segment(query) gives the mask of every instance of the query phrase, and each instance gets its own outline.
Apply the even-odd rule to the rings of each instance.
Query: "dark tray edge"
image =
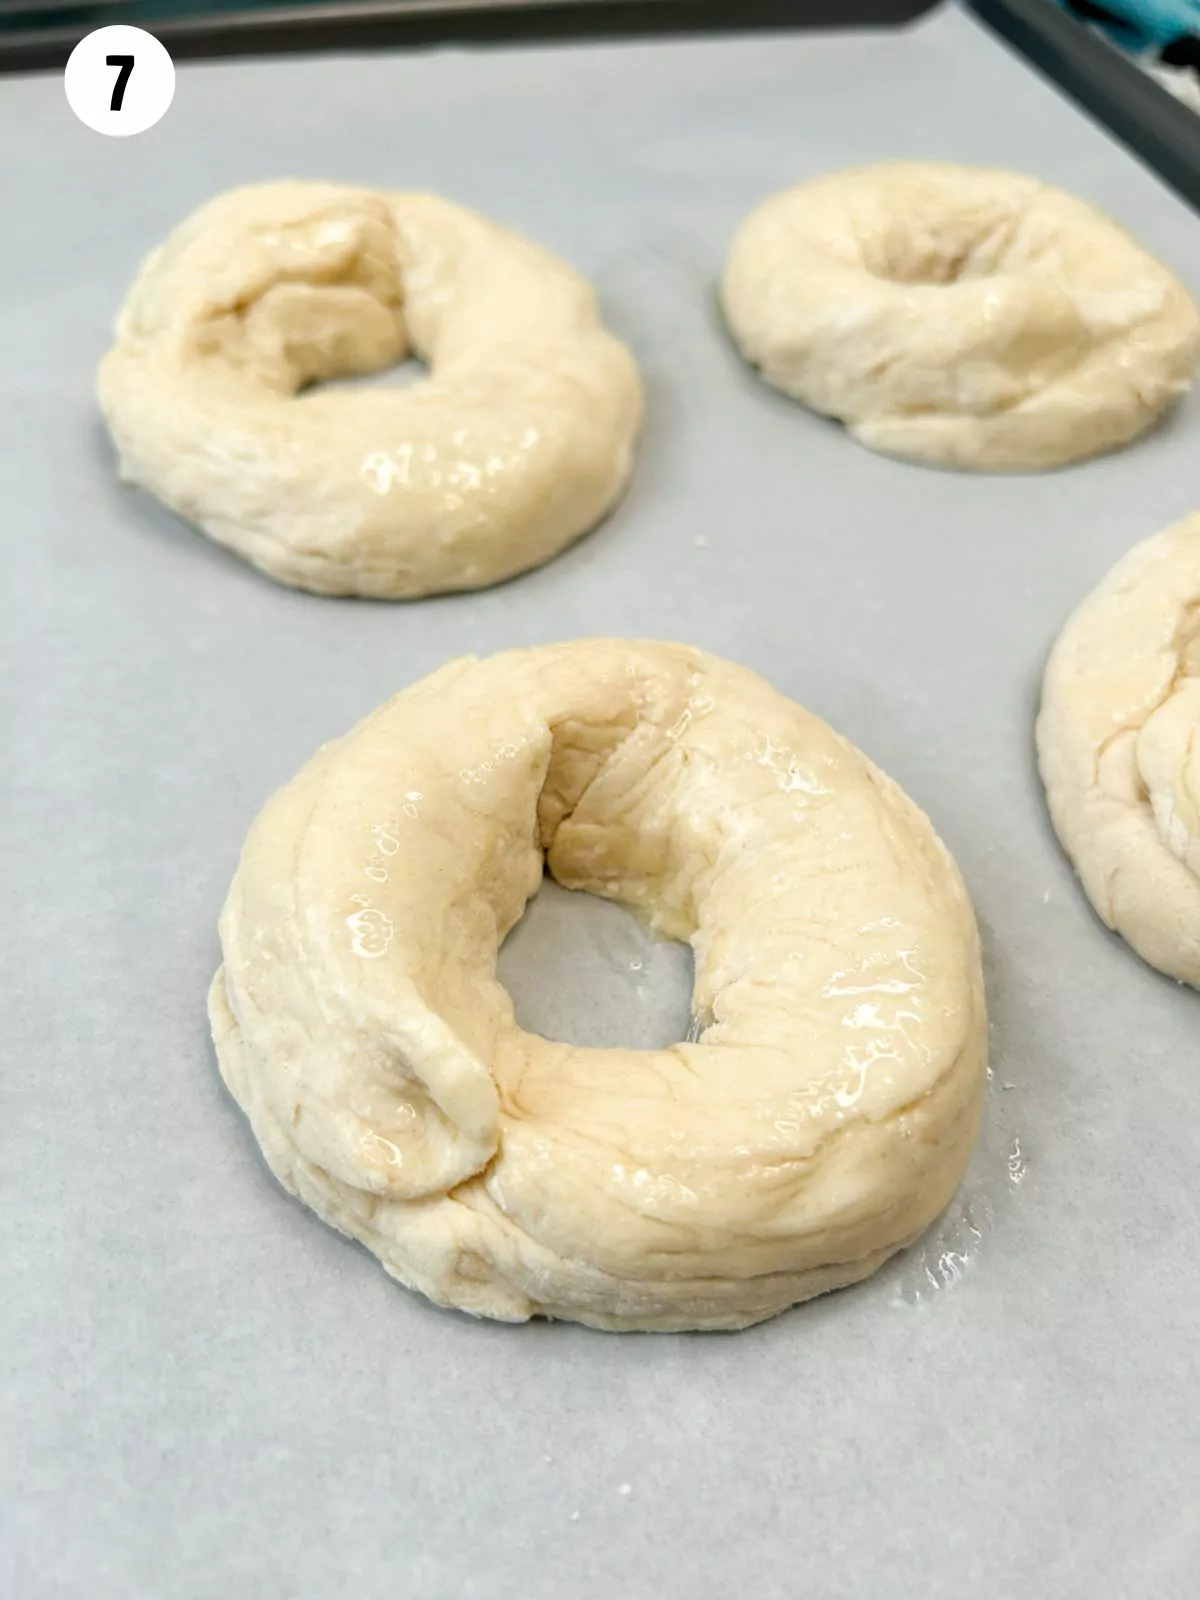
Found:
[[[481,44],[803,28],[898,27],[912,22],[936,6],[936,0],[723,0],[514,0],[330,0],[327,4],[254,12],[230,12],[144,23],[178,60],[287,52],[339,51],[459,43]],[[89,29],[58,29],[0,33],[0,73],[61,69],[75,44]]]
[[[1200,118],[1096,33],[1047,0],[968,0],[969,7],[988,25],[1018,49],[1028,60],[1113,132],[1192,205],[1200,209]]]

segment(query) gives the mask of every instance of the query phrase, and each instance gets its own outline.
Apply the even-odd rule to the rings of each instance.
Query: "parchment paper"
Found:
[[[798,36],[180,66],[174,107],[153,132],[125,142],[77,125],[56,76],[0,82],[5,244],[0,256],[0,501],[8,566],[5,636],[11,652],[3,952],[10,981],[1,1125],[7,1500],[0,1591],[28,1600],[913,1600],[1174,1600],[1200,1588],[1200,1380],[1197,1376],[1200,1000],[1144,968],[1091,914],[1048,830],[1030,747],[1043,656],[1065,616],[1125,549],[1198,504],[1198,403],[1131,451],[1055,475],[981,479],[879,460],[757,382],[724,340],[711,293],[730,235],[752,204],[785,184],[842,164],[908,155],[996,163],[1041,174],[1108,208],[1200,290],[1200,219],[966,16],[946,10],[907,35]],[[970,881],[986,941],[996,1083],[981,1176],[934,1244],[859,1288],[737,1337],[612,1337],[561,1325],[479,1325],[424,1305],[276,1188],[216,1074],[203,1016],[219,907],[251,816],[308,755],[404,684],[461,652],[606,633],[680,638],[750,664],[855,740],[931,813]],[[644,367],[650,406],[635,485],[612,521],[545,569],[487,594],[404,605],[330,601],[279,589],[117,481],[93,400],[93,372],[136,264],[194,205],[227,186],[286,174],[439,191],[538,239],[585,270]],[[648,1043],[687,1024],[686,960],[658,951],[638,974],[640,935],[616,914],[559,900],[537,905],[503,959],[527,1022]]]

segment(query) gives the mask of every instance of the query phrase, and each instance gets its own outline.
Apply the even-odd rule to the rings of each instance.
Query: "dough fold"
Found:
[[[444,199],[312,183],[279,182],[230,191],[199,209],[144,264],[122,311],[114,345],[100,367],[99,394],[125,476],[282,583],[324,593],[399,598],[486,586],[541,563],[596,524],[624,491],[643,409],[640,381],[628,350],[600,326],[591,286],[552,255]],[[429,378],[408,388],[307,388],[334,378],[383,370],[412,354],[429,363]]]
[[[1055,829],[1096,912],[1151,965],[1180,981],[1200,988],[1200,515],[1194,515],[1134,548],[1072,615],[1055,644],[1047,666],[1037,732],[1039,762]]]
[[[1182,284],[1103,213],[1048,185],[1008,172],[932,163],[894,163],[830,174],[772,197],[751,214],[734,238],[720,291],[724,313],[738,347],[769,383],[819,412],[842,420],[859,443],[882,453],[948,466],[986,470],[1047,469],[1117,448],[1140,434],[1190,386],[1200,348],[1200,313]]]
[[[543,1314],[612,1329],[740,1328],[867,1275],[926,1228],[955,1190],[976,1136],[985,1081],[986,1024],[976,925],[960,876],[923,813],[853,747],[747,670],[679,645],[599,639],[456,661],[400,694],[316,757],[271,800],[251,829],[221,920],[222,964],[209,1005],[221,1070],[280,1181],[338,1229],[362,1241],[394,1276],[441,1304],[509,1321]],[[562,885],[618,900],[694,950],[698,1042],[649,1051],[577,1048],[522,1031],[496,975],[496,953],[548,869]]]

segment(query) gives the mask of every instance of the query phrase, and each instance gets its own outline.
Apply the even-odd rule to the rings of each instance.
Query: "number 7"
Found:
[[[125,90],[135,63],[135,57],[131,55],[107,55],[105,64],[119,68],[110,103],[110,111],[121,111]]]

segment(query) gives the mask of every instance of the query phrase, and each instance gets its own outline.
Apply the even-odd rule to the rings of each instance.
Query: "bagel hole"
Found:
[[[1013,219],[1005,214],[998,217],[951,213],[922,222],[906,218],[864,240],[864,262],[872,275],[906,286],[948,287],[964,280],[991,276],[999,269],[1012,242]]]
[[[694,973],[692,953],[687,945],[654,937],[629,909],[590,894],[565,890],[548,875],[501,947],[496,974],[512,998],[519,1026],[552,1041],[592,1048],[660,1049],[693,1037],[691,1002]]]
[[[410,355],[398,362],[376,371],[346,374],[325,380],[316,380],[305,385],[305,392],[314,392],[321,389],[365,388],[408,388],[426,380],[430,374],[427,365],[419,356]]]

